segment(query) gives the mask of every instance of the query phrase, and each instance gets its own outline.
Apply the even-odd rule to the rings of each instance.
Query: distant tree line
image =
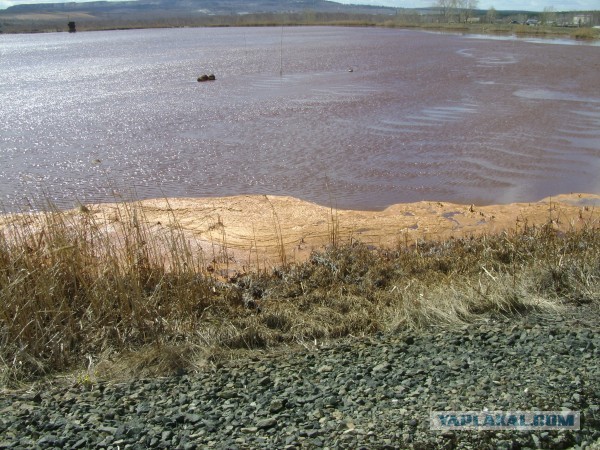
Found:
[[[437,6],[439,7],[444,18],[449,22],[455,21],[459,23],[467,23],[473,15],[473,12],[478,8],[478,0],[437,0]]]
[[[367,14],[347,12],[324,12],[309,10],[300,12],[210,15],[189,15],[148,13],[116,14],[106,13],[94,15],[70,16],[66,13],[55,13],[51,15],[32,15],[29,20],[25,14],[18,18],[0,12],[0,33],[24,33],[68,31],[68,22],[75,20],[78,31],[145,28],[203,27],[258,26],[283,26],[323,25],[358,26],[419,27],[433,28],[437,27],[466,28],[479,24],[509,24],[513,22],[523,25],[529,19],[536,19],[541,25],[571,27],[591,27],[600,23],[600,11],[580,12],[557,12],[548,7],[542,13],[532,13],[497,11],[492,7],[486,11],[477,9],[478,0],[436,0],[436,7],[418,10],[412,9],[397,9],[394,14]]]
[[[529,20],[533,23],[551,26],[593,26],[600,25],[600,11],[574,11],[558,12],[551,6],[547,7],[541,12],[528,12],[498,11],[492,6],[486,11],[478,10],[478,0],[436,0],[434,7],[438,11],[436,20],[448,23],[467,23],[475,19],[483,23],[492,23],[503,22],[508,23],[515,22],[521,24],[525,24]]]

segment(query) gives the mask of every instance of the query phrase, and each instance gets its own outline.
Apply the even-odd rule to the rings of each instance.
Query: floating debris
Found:
[[[216,80],[216,78],[214,74],[211,74],[209,75],[204,74],[199,77],[198,77],[197,81],[199,82],[212,81]]]

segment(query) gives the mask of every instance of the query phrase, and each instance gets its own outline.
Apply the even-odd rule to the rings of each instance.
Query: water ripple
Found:
[[[590,191],[599,190],[600,114],[596,76],[578,62],[593,60],[598,49],[590,46],[542,46],[400,30],[313,27],[284,29],[276,28],[141,30],[90,33],[4,36],[0,38],[0,199],[5,209],[14,210],[28,205],[24,198],[50,200],[68,208],[78,201],[111,201],[133,190],[138,197],[177,196],[216,196],[249,193],[286,194],[326,204],[334,197],[338,207],[376,209],[394,203],[427,199],[463,202],[531,201],[563,191]],[[217,80],[208,84],[195,82],[201,73],[215,73]]]

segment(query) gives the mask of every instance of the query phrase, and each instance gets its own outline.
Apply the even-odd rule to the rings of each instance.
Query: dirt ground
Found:
[[[268,269],[284,262],[300,262],[306,259],[313,250],[318,250],[333,242],[342,243],[355,240],[375,246],[392,247],[399,245],[410,245],[421,239],[436,240],[497,233],[550,222],[559,230],[578,228],[587,224],[597,226],[600,222],[600,194],[566,194],[531,203],[480,206],[433,202],[423,202],[393,205],[382,211],[337,210],[289,197],[273,196],[238,196],[214,198],[187,198],[146,200],[139,202],[139,217],[146,221],[151,232],[162,232],[174,226],[179,227],[193,247],[202,251],[208,267],[225,275],[253,269]],[[86,205],[96,221],[108,227],[118,219],[122,205],[112,204]],[[75,215],[81,215],[81,211],[71,211]]]

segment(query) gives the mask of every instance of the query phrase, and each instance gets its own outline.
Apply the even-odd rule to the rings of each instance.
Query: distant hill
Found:
[[[10,14],[39,13],[84,12],[89,14],[110,12],[115,13],[131,13],[138,12],[143,13],[167,11],[172,12],[184,12],[196,15],[218,15],[299,12],[309,11],[320,12],[350,12],[366,14],[391,14],[395,12],[395,8],[369,6],[363,5],[347,5],[325,0],[138,0],[134,1],[111,1],[50,3],[28,4],[17,5],[7,8],[3,13]]]
[[[373,17],[383,18],[397,13],[398,9],[363,5],[347,5],[325,0],[140,0],[130,1],[109,1],[46,3],[16,5],[0,11],[0,33],[66,31],[67,21],[76,21],[78,31],[90,30],[132,28],[200,26],[226,26],[292,24],[343,23],[370,23]]]

